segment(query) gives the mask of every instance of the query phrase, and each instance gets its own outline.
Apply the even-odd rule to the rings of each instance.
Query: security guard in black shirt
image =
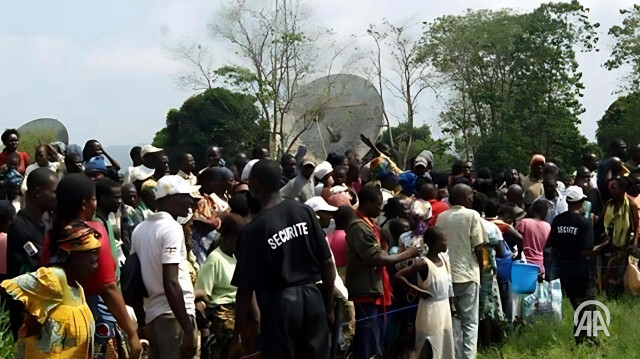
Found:
[[[249,345],[243,337],[250,325],[252,293],[255,292],[260,315],[261,335],[258,347],[264,358],[285,359],[325,359],[330,357],[330,328],[333,324],[333,302],[332,295],[335,272],[330,250],[321,227],[312,210],[302,204],[281,198],[279,192],[281,172],[276,164],[268,160],[260,160],[253,166],[249,180],[250,194],[261,202],[261,210],[251,223],[246,226],[239,239],[236,253],[237,266],[231,283],[238,287],[236,303],[236,324],[232,341],[230,357],[239,357]],[[314,283],[321,279],[323,284],[320,288]]]

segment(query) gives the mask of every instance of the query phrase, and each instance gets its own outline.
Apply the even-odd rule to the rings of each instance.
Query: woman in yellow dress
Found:
[[[17,358],[50,358],[57,359],[79,358],[86,359],[91,357],[94,328],[94,321],[90,310],[86,303],[82,288],[78,283],[96,270],[98,253],[100,247],[99,234],[82,222],[74,222],[64,228],[64,238],[58,242],[58,252],[50,261],[49,266],[41,268],[34,272],[25,274],[2,282],[1,287],[16,300],[23,302],[26,313],[24,323],[20,329],[15,349]]]

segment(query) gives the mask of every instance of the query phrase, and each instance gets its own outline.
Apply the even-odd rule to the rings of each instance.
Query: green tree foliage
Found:
[[[598,122],[598,128],[596,132],[597,143],[603,150],[606,154],[608,147],[612,140],[619,138],[623,139],[628,145],[640,142],[640,126],[638,126],[638,120],[640,117],[640,93],[633,93],[626,96],[619,97],[606,111],[603,117]]]
[[[191,97],[184,102],[180,109],[172,109],[168,112],[166,120],[166,127],[156,133],[153,144],[164,149],[168,154],[172,163],[179,164],[181,155],[186,152],[192,153],[196,159],[197,164],[202,168],[205,164],[205,153],[207,146],[215,144],[223,147],[227,158],[232,157],[245,150],[258,146],[264,146],[268,144],[269,129],[268,123],[260,117],[259,109],[255,106],[256,98],[250,95],[231,91],[223,88],[213,88]]]
[[[625,15],[621,26],[615,25],[610,28],[608,34],[614,37],[616,41],[612,50],[610,59],[605,62],[605,67],[609,70],[625,67],[632,67],[628,78],[630,87],[635,90],[640,89],[640,5],[634,4],[632,8],[620,10],[621,14]]]
[[[526,169],[531,154],[540,153],[552,158],[567,170],[578,163],[581,149],[587,142],[576,127],[579,123],[578,115],[584,111],[579,101],[583,87],[575,55],[576,47],[588,52],[594,48],[597,40],[595,29],[600,25],[589,23],[587,16],[588,10],[574,0],[570,3],[546,3],[529,13],[517,13],[511,10],[468,10],[466,14],[458,16],[446,15],[426,24],[421,44],[420,60],[433,66],[442,77],[439,85],[451,94],[448,107],[442,112],[441,121],[444,131],[462,137],[465,157],[474,158],[477,167],[487,167],[496,170],[516,165],[519,170]]]
[[[23,151],[28,153],[30,158],[29,160],[30,164],[35,163],[36,155],[36,148],[41,145],[51,143],[59,140],[56,131],[52,129],[41,128],[36,132],[32,131],[28,133],[20,133],[19,144],[19,151]]]

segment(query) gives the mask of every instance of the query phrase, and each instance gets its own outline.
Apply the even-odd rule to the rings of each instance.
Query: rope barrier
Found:
[[[375,318],[386,315],[391,314],[409,309],[418,307],[418,304],[414,304],[409,306],[397,309],[383,313],[378,314],[376,315],[363,318],[355,321],[358,322],[359,322],[372,319]]]
[[[360,321],[370,320],[378,317],[387,315],[391,314],[418,307],[418,304],[413,304],[415,305],[411,305],[383,313],[378,314],[376,315],[363,318],[355,321],[357,322],[362,322]],[[626,268],[626,264],[625,266],[616,266],[602,267],[605,268]],[[550,269],[555,269],[562,268],[558,266],[554,266]]]

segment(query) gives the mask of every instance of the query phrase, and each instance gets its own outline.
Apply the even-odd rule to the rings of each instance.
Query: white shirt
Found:
[[[566,198],[563,193],[560,192],[560,190],[557,190],[558,194],[555,200],[551,200],[546,198],[544,194],[534,201],[534,202],[538,201],[542,201],[546,204],[548,209],[547,214],[545,221],[550,224],[552,224],[554,218],[558,215],[567,211],[568,211],[568,205],[566,201]]]
[[[381,190],[383,201],[381,208],[381,209],[385,209],[384,208],[388,202],[388,200],[394,197],[394,194],[390,191],[384,188],[381,188]],[[383,210],[376,220],[376,223],[380,226],[386,221],[386,217]]]
[[[144,306],[146,313],[146,322],[150,323],[155,318],[163,314],[171,314],[172,312],[164,291],[163,280],[163,264],[179,264],[178,280],[182,290],[187,313],[195,317],[194,289],[190,278],[183,229],[167,212],[158,212],[148,216],[146,220],[136,227],[132,235],[131,253],[137,253],[140,261],[144,284],[150,297],[144,299]]]
[[[155,171],[154,169],[149,168],[144,165],[138,166],[130,166],[124,174],[123,177],[123,184],[127,184],[132,183],[138,180],[143,180],[148,178],[152,176]]]
[[[21,191],[23,195],[26,195],[27,187],[27,179],[28,175],[36,169],[42,167],[37,164],[38,163],[34,163],[26,167],[25,171],[25,175],[21,187]],[[47,168],[54,172],[60,177],[63,175],[60,172],[61,162],[50,162],[48,161],[46,166],[42,166],[43,168]]]

